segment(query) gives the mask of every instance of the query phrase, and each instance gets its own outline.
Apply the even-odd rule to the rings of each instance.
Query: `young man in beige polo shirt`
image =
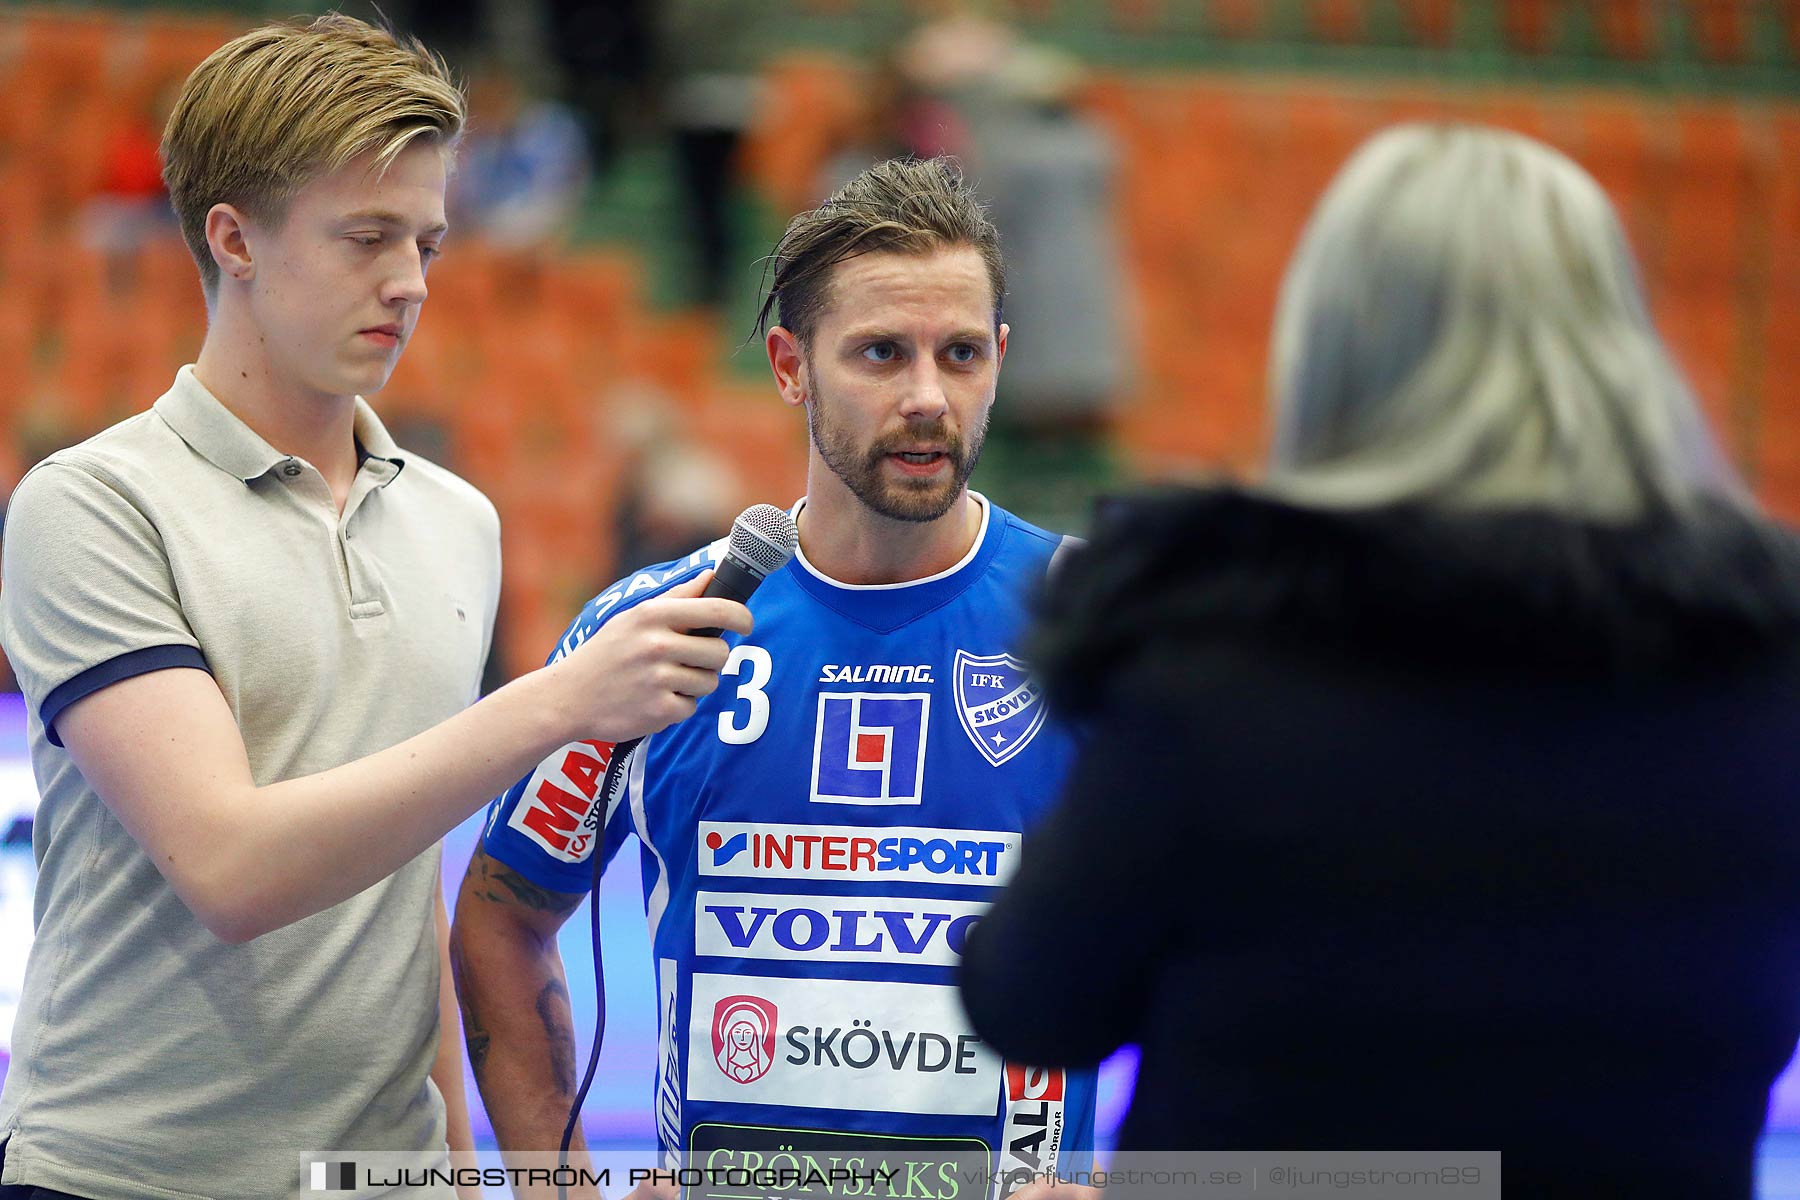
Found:
[[[688,587],[609,626],[574,653],[474,704],[499,588],[498,526],[492,505],[456,476],[395,446],[361,395],[385,384],[425,302],[427,269],[444,236],[445,169],[463,124],[463,99],[439,60],[420,46],[346,17],[266,27],[223,46],[189,77],[164,136],[165,177],[208,296],[209,330],[198,358],[151,409],[35,467],[14,493],[5,535],[0,633],[30,703],[30,745],[40,790],[38,926],[0,1110],[0,1195],[33,1187],[100,1199],[287,1196],[297,1187],[302,1150],[423,1150],[468,1143],[438,895],[438,839],[556,746],[584,737],[623,740],[679,721],[715,686],[725,643],[681,632],[708,626],[748,632],[748,610]]]

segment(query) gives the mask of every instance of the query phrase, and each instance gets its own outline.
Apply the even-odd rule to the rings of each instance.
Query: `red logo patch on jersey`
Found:
[[[1061,1101],[1064,1097],[1065,1076],[1062,1070],[1008,1063],[1006,1067],[1006,1076],[1009,1099],[1015,1101]]]
[[[598,791],[612,760],[614,744],[590,740],[566,745],[544,759],[526,782],[524,790],[507,823],[533,841],[553,857],[571,863],[586,860],[593,851],[604,816],[604,799]]]
[[[776,1035],[777,1009],[773,1003],[751,995],[734,995],[721,998],[715,1006],[712,1034],[712,1045],[716,1064],[727,1078],[741,1084],[752,1083],[766,1075],[772,1064]]]

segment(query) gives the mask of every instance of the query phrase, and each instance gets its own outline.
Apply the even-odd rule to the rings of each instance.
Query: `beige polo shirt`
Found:
[[[427,1078],[437,1044],[438,959],[433,926],[435,848],[347,902],[237,947],[219,941],[193,917],[75,768],[55,733],[56,716],[81,697],[134,674],[181,665],[208,670],[236,716],[258,785],[317,772],[382,750],[447,718],[474,701],[489,644],[500,582],[498,520],[490,502],[462,479],[396,447],[372,410],[358,399],[354,426],[363,458],[342,516],[314,466],[276,451],[220,404],[185,366],[155,407],[37,465],[13,494],[0,553],[0,637],[28,700],[30,749],[41,797],[35,832],[37,925],[0,1110],[5,1184],[28,1183],[97,1198],[285,1197],[301,1186],[296,1155],[307,1150],[424,1148],[444,1143],[443,1102]]]

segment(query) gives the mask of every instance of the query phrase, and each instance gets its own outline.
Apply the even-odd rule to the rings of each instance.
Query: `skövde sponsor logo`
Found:
[[[696,974],[694,978],[690,1040],[689,1099],[788,1105],[811,1108],[991,1116],[1001,1084],[1002,1063],[967,1025],[954,987],[880,982]],[[766,1043],[765,1023],[775,1036]]]
[[[751,1083],[765,1076],[772,1065],[778,1017],[776,1006],[757,996],[740,994],[722,998],[714,1006],[712,1043],[714,1061],[727,1078],[741,1084]]]

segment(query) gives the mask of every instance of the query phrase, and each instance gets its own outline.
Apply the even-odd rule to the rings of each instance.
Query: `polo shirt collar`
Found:
[[[249,483],[291,459],[274,448],[218,400],[195,376],[192,364],[181,366],[173,385],[153,406],[158,415],[196,452],[222,470]],[[355,399],[354,432],[363,457],[362,467],[378,477],[378,486],[384,486],[398,476],[405,459],[368,402],[359,397]]]
[[[361,469],[375,475],[378,481],[377,486],[384,487],[399,475],[405,464],[404,457],[373,409],[361,396],[355,398],[354,433],[358,447]]]

